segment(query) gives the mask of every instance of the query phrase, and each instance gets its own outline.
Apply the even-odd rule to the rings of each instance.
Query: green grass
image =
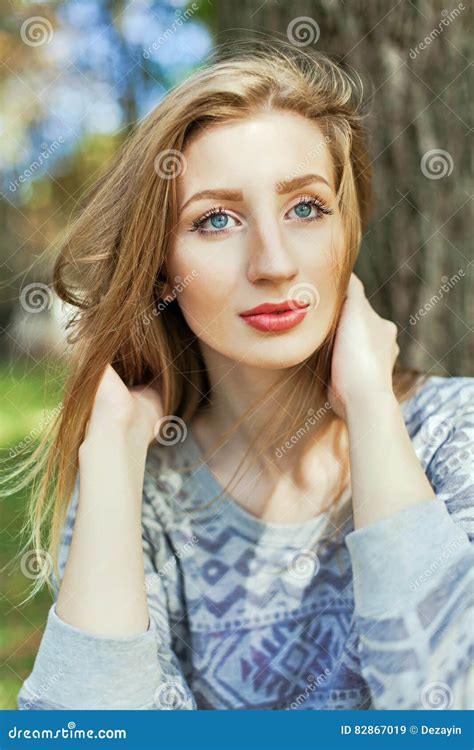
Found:
[[[22,683],[31,671],[41,638],[51,600],[49,592],[44,590],[27,604],[19,606],[30,590],[32,581],[21,572],[19,558],[11,565],[20,547],[19,531],[24,521],[28,495],[26,490],[12,495],[2,496],[0,503],[1,520],[0,555],[1,594],[0,599],[0,709],[17,709],[17,695]],[[47,362],[37,363],[26,361],[0,366],[0,449],[3,470],[15,465],[14,456],[21,440],[36,445],[41,434],[41,428],[48,420],[48,413],[60,404],[64,372],[60,366]]]

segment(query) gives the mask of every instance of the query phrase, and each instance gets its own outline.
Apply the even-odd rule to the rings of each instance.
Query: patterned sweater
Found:
[[[258,519],[227,494],[219,501],[208,503],[222,489],[204,462],[191,429],[177,445],[152,444],[147,455],[143,490],[142,535],[150,623],[147,632],[127,637],[100,637],[61,621],[55,610],[58,586],[54,578],[55,594],[33,670],[21,687],[17,702],[20,709],[269,709],[273,710],[473,708],[474,684],[472,667],[474,630],[472,545],[474,484],[474,378],[432,376],[401,408],[416,454],[437,496],[355,531],[350,502],[337,535],[323,514],[303,523],[277,524]],[[62,537],[60,568],[62,577],[72,536],[80,479],[79,474]]]

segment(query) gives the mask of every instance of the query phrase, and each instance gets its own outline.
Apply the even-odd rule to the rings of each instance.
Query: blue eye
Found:
[[[296,204],[290,210],[294,210],[298,219],[302,221],[317,221],[322,219],[324,215],[329,215],[334,212],[320,200],[315,197],[309,196],[301,196]],[[316,215],[311,215],[312,208],[316,210]]]
[[[311,206],[310,204],[305,202],[301,202],[294,207],[295,212],[297,212],[298,216],[301,218],[307,218],[311,212]]]
[[[229,219],[239,221],[225,211],[227,210],[223,206],[212,208],[201,217],[193,221],[191,231],[197,231],[203,235],[208,235],[225,234],[234,227],[228,225]],[[298,201],[290,210],[295,210],[298,221],[305,221],[309,222],[314,221],[321,220],[325,214],[330,215],[334,211],[319,199],[312,196],[300,196]],[[204,227],[209,220],[213,229]],[[312,209],[316,209],[316,215],[311,215]]]
[[[225,214],[216,214],[211,217],[210,218],[211,223],[215,228],[220,229],[224,228],[226,225],[228,220],[228,216]]]
[[[192,227],[191,231],[197,231],[203,235],[224,234],[232,227],[228,227],[228,220],[230,218],[236,221],[233,217],[226,213],[223,207],[212,208],[198,220],[192,222]],[[205,228],[205,224],[210,220],[214,229],[209,229]]]

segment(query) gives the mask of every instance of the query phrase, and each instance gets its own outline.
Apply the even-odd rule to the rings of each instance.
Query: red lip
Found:
[[[240,314],[246,324],[260,331],[268,333],[277,333],[286,331],[291,329],[302,322],[308,311],[309,303],[305,303],[295,300],[287,300],[281,303],[266,303]]]
[[[280,303],[264,303],[256,307],[240,313],[241,316],[245,316],[276,313],[292,310],[293,311],[298,309],[307,307],[309,303],[296,300],[285,300]]]

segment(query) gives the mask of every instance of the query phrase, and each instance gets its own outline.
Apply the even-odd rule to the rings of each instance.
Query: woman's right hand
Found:
[[[86,428],[86,438],[90,431],[101,432],[104,428],[124,430],[127,435],[139,440],[143,440],[147,448],[156,437],[159,420],[163,417],[163,411],[162,400],[155,386],[133,386],[128,388],[112,366],[108,364],[105,368],[96,393],[90,418]]]

